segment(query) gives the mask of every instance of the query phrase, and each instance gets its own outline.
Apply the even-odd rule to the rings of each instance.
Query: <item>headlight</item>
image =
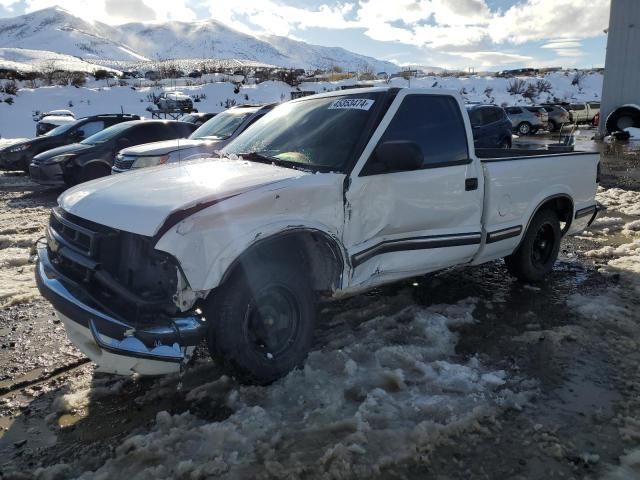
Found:
[[[55,156],[46,161],[45,163],[60,163],[65,161],[75,156],[74,154],[64,154],[56,156]]]
[[[169,158],[169,155],[164,155],[160,156],[155,156],[141,157],[135,160],[131,168],[135,169],[138,168],[143,168],[161,165],[167,162]]]
[[[32,145],[28,144],[20,144],[22,145],[17,145],[9,148],[9,152],[14,153],[21,152],[26,150]]]

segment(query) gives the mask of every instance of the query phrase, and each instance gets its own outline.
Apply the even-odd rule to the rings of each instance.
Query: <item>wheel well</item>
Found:
[[[260,261],[269,261],[284,264],[289,264],[295,268],[300,268],[309,273],[313,290],[320,292],[332,292],[339,288],[344,268],[344,258],[337,240],[322,231],[301,229],[287,231],[258,241],[252,245],[235,260],[226,271],[222,279],[221,284],[238,268],[244,269],[253,262]]]
[[[538,206],[529,220],[529,224],[538,212],[544,209],[550,209],[556,213],[561,222],[565,224],[561,231],[563,235],[567,233],[571,225],[573,218],[574,207],[572,199],[568,196],[564,195],[558,195],[546,199]]]

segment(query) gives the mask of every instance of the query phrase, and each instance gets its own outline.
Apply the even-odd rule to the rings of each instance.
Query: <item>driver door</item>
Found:
[[[352,272],[349,287],[366,287],[470,261],[480,247],[483,197],[483,179],[478,162],[471,159],[469,151],[473,146],[468,117],[462,114],[463,104],[453,96],[415,90],[403,90],[397,96],[363,153],[352,173],[346,196],[343,241],[351,260]],[[421,163],[407,167],[408,163],[399,158],[393,166],[393,157],[382,168],[376,164],[380,145],[393,146],[393,142],[407,144],[422,151]]]

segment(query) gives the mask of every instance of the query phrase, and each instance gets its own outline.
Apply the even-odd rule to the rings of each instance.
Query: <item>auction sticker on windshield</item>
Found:
[[[353,109],[369,111],[375,102],[375,101],[370,99],[350,98],[345,98],[338,100],[331,103],[328,109]]]

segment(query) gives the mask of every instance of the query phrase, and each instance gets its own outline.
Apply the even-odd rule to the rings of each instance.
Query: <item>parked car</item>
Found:
[[[17,143],[0,150],[0,168],[11,170],[24,170],[28,171],[29,165],[34,156],[48,150],[81,141],[108,127],[122,122],[141,119],[138,115],[120,114],[103,114],[82,118],[49,131],[42,136]]]
[[[275,105],[267,105],[263,106],[237,106],[220,113],[200,127],[186,140],[173,140],[146,144],[122,150],[117,156],[111,173],[119,173],[133,169],[141,168],[185,160],[190,157],[203,155],[210,156],[237,137],[252,124],[271,110]]]
[[[568,106],[571,122],[577,124],[592,124],[596,114],[600,112],[600,102],[586,102],[584,103],[570,103]]]
[[[182,112],[189,113],[193,111],[193,102],[190,96],[180,92],[166,92],[161,94],[156,104],[159,110],[166,111],[178,110]]]
[[[459,92],[437,89],[372,88],[327,93],[281,104],[222,150],[224,158],[214,161],[201,160],[120,175],[77,186],[59,197],[59,206],[52,212],[47,242],[39,245],[36,279],[40,291],[58,313],[74,344],[105,371],[122,374],[160,374],[179,371],[204,339],[221,366],[242,379],[267,384],[303,363],[312,342],[317,313],[316,298],[328,300],[457,265],[476,265],[505,257],[508,270],[523,282],[539,281],[552,271],[564,235],[582,232],[597,215],[596,195],[600,154],[584,153],[548,154],[542,151],[484,150],[480,159],[473,148],[469,121]]]
[[[33,117],[36,122],[36,136],[40,136],[57,127],[73,123],[76,119],[74,113],[68,110],[54,110],[49,112],[39,113]]]
[[[531,107],[516,106],[512,107],[506,107],[505,110],[511,121],[512,125],[514,131],[521,135],[535,134],[539,130],[545,129],[547,127],[548,119],[548,115],[544,109],[540,107]]]
[[[550,132],[554,132],[558,131],[566,124],[570,123],[570,114],[566,109],[559,105],[546,104],[542,106],[548,114],[549,119],[547,125],[546,129]]]
[[[474,144],[476,148],[502,148],[507,149],[512,147],[512,125],[503,108],[495,105],[467,105],[466,108],[469,115],[473,133]]]
[[[216,116],[216,113],[190,113],[190,114],[183,116],[180,120],[184,122],[192,123],[199,127],[215,116]]]
[[[157,120],[146,121],[142,120],[119,123],[91,136],[80,142],[53,149],[35,156],[29,167],[31,179],[37,183],[53,186],[68,186],[109,175],[114,158],[118,151],[129,146],[165,139],[185,138],[196,129],[195,125],[188,123],[175,121]]]

